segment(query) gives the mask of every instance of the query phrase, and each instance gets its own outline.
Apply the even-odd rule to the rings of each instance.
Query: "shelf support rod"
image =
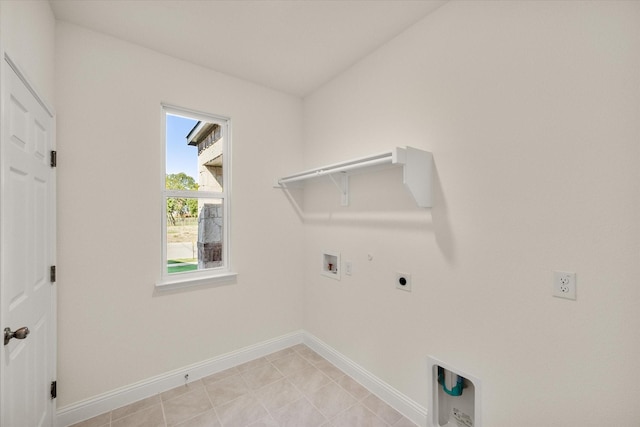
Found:
[[[335,179],[333,174],[330,174],[329,177],[339,190],[341,194],[341,206],[348,206],[349,202],[348,179],[348,175],[344,172],[339,173],[340,179],[340,183]]]

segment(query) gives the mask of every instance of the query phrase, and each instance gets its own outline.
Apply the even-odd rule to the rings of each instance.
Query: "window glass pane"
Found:
[[[201,121],[177,115],[166,114],[166,188],[173,190],[194,190],[219,192],[223,191],[222,159],[224,138],[222,126],[216,123]]]
[[[186,198],[168,197],[166,201],[167,207],[166,215],[167,227],[166,270],[168,274],[222,267],[224,266],[223,234],[223,199]]]

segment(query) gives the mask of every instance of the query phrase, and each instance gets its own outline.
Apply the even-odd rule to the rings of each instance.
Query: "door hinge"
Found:
[[[52,381],[51,384],[50,395],[51,393],[51,399],[55,399],[57,396],[57,381]]]
[[[58,151],[52,150],[50,154],[50,165],[52,168],[57,167],[57,152]]]
[[[50,282],[55,283],[56,281],[56,266],[51,266],[50,269]]]

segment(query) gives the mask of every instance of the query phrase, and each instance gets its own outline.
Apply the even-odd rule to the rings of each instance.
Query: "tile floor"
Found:
[[[300,344],[247,363],[112,411],[74,425],[72,427],[284,427],[415,427],[414,424],[304,344]]]

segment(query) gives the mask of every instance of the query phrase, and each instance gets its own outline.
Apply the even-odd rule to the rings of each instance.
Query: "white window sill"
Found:
[[[232,272],[226,272],[213,275],[194,277],[175,277],[168,278],[157,283],[155,286],[157,291],[171,290],[194,287],[201,287],[225,285],[235,283],[238,273]]]

